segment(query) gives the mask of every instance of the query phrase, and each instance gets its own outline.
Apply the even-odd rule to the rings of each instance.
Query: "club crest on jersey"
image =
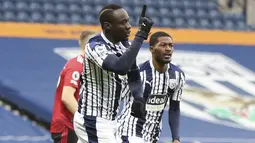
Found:
[[[150,95],[147,100],[146,103],[146,110],[149,111],[160,111],[164,109],[167,99],[167,95],[157,94],[159,95]]]
[[[105,46],[106,45],[97,45],[95,48],[95,50],[97,53],[98,54],[102,57],[105,57],[107,54],[107,50]]]
[[[170,79],[169,81],[169,85],[170,89],[174,89],[177,85],[177,80],[175,79]]]

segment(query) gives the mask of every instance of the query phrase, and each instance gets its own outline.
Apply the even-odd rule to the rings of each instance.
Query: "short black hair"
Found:
[[[114,10],[117,10],[122,8],[122,7],[116,4],[109,4],[105,6],[104,6],[99,13],[98,18],[99,16],[99,21],[101,25],[105,22],[112,22],[112,15]]]
[[[159,36],[160,37],[170,37],[172,40],[172,38],[168,33],[161,31],[157,32],[156,32],[151,35],[149,42],[149,46],[155,46],[153,45],[157,44]]]

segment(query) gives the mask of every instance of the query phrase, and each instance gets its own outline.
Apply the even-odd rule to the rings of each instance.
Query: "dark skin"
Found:
[[[174,50],[173,47],[173,41],[171,37],[166,36],[162,36],[157,39],[158,42],[153,46],[150,46],[150,50],[152,54],[152,62],[154,66],[157,71],[162,73],[167,71],[168,65],[171,61],[172,55]]]
[[[131,26],[129,22],[129,17],[127,13],[124,9],[121,8],[121,9],[114,10],[112,14],[112,17],[110,22],[104,22],[103,25],[103,31],[107,39],[111,41],[113,44],[117,43],[121,41],[127,41],[130,35],[131,31]]]

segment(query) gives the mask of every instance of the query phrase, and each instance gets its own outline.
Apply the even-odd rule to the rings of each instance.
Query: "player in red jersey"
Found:
[[[54,140],[54,143],[76,143],[78,139],[74,131],[73,124],[73,116],[78,107],[78,103],[77,103],[79,96],[80,80],[80,76],[83,70],[84,53],[85,47],[85,46],[88,41],[92,36],[96,35],[95,31],[84,30],[80,35],[79,43],[81,52],[80,55],[68,60],[61,72],[59,78],[55,95],[54,105],[51,126],[50,131],[52,135],[52,139]]]

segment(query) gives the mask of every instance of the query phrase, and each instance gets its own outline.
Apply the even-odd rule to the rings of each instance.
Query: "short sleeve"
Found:
[[[80,84],[80,72],[77,70],[70,68],[68,70],[67,68],[64,76],[64,86],[70,86],[74,88],[78,89]]]

